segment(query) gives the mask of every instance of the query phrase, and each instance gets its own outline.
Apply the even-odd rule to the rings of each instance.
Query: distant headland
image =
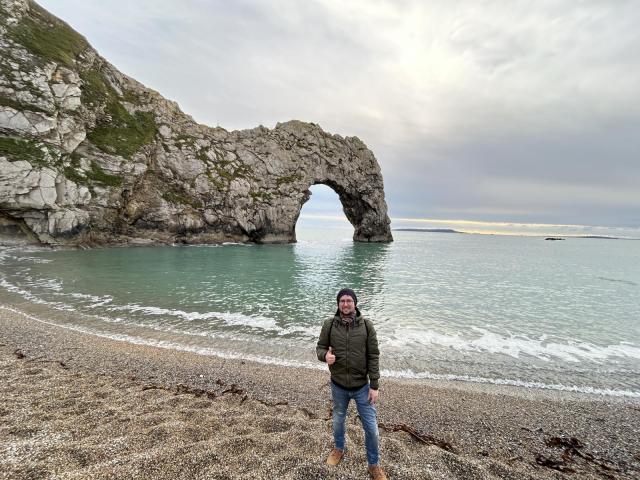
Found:
[[[394,228],[391,230],[396,231],[418,232],[431,233],[451,233],[464,234],[465,232],[458,231],[453,229],[429,228]]]

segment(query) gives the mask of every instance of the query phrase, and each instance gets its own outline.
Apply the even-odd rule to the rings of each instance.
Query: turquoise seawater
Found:
[[[297,245],[241,245],[114,248],[88,250],[0,249],[0,304],[7,308],[21,310],[40,320],[123,340],[256,361],[323,368],[315,357],[315,344],[322,321],[335,311],[335,292],[347,285],[357,290],[360,310],[374,321],[380,343],[383,375],[404,378],[440,378],[640,397],[640,241],[573,238],[554,242],[532,237],[405,232],[394,231],[395,242],[387,245],[352,243],[351,230],[336,228],[299,228]]]

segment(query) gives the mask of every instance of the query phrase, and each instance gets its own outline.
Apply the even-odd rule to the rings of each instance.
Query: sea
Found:
[[[549,240],[532,227],[525,233],[503,225],[503,234],[496,234],[495,226],[460,234],[463,224],[394,222],[394,243],[370,244],[352,242],[353,228],[345,223],[312,218],[298,222],[296,244],[280,245],[229,244],[201,246],[168,246],[86,249],[54,249],[34,247],[0,247],[0,308],[23,312],[36,320],[87,333],[135,343],[258,362],[309,368],[324,368],[314,353],[322,321],[336,312],[336,291],[347,286],[357,291],[359,310],[374,322],[380,346],[382,376],[403,379],[436,379],[588,393],[601,396],[640,397],[640,236],[612,231],[586,235],[584,229],[557,228],[564,240]]]

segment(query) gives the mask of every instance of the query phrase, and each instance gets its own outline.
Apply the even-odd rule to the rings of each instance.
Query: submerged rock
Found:
[[[263,243],[296,241],[295,226],[302,206],[310,197],[309,186],[324,183],[338,194],[346,215],[355,228],[354,241],[387,242],[392,240],[381,172],[374,155],[359,138],[329,134],[313,123],[293,121],[278,124],[273,130],[262,126],[238,132],[200,125],[179,109],[178,105],[123,74],[98,55],[81,35],[34,3],[26,0],[0,0],[0,212],[7,232],[30,233],[46,244],[99,244],[157,242],[214,243],[228,240]]]

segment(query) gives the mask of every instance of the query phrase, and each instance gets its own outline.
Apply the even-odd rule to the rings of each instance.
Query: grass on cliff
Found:
[[[110,154],[116,154],[126,158],[130,157],[143,146],[153,141],[157,128],[154,116],[151,112],[144,112],[138,111],[133,114],[129,113],[121,103],[116,92],[108,83],[101,72],[97,70],[88,70],[80,74],[83,81],[81,89],[81,99],[83,104],[95,108],[104,104],[104,111],[108,118],[101,119],[93,130],[87,133],[87,137],[96,147]]]
[[[92,70],[80,73],[84,83],[82,87],[82,102],[95,108],[104,105],[109,118],[101,119],[96,128],[87,135],[91,142],[105,152],[129,158],[142,146],[152,141],[157,130],[153,114],[145,112],[137,112],[132,115],[122,106],[117,94],[99,71]],[[55,62],[74,69],[76,57],[90,46],[85,38],[63,22],[53,16],[33,2],[29,2],[30,10],[16,26],[9,27],[7,33],[12,40],[23,46],[41,62]],[[0,104],[18,109],[34,109],[9,98],[2,98]],[[137,97],[130,92],[125,92],[124,99],[132,103],[137,103]]]
[[[12,39],[23,46],[31,53],[45,62],[53,61],[73,68],[76,57],[89,46],[85,38],[65,23],[51,15],[45,10],[33,2],[29,2],[30,12],[24,16],[18,25],[9,28],[7,32]]]
[[[72,167],[68,166],[63,168],[63,172],[65,177],[70,180],[77,184],[84,185],[88,185],[87,178],[79,173],[77,169]]]
[[[151,142],[155,138],[156,126],[154,116],[151,112],[136,112],[132,116],[119,104],[109,106],[113,108],[108,108],[112,120],[99,125],[87,134],[87,138],[97,147],[105,152],[129,158],[143,146]]]
[[[81,169],[80,156],[75,152],[71,154],[71,160],[70,165],[64,167],[63,172],[66,178],[78,184],[87,186],[91,191],[95,183],[101,186],[121,186],[123,182],[123,178],[119,176],[106,173],[96,162],[91,162],[91,168],[88,172]]]
[[[51,113],[39,107],[29,104],[21,102],[13,98],[0,94],[0,106],[9,107],[19,111],[27,110],[29,111],[43,113],[49,115]]]
[[[261,191],[250,191],[249,194],[250,196],[254,201],[266,203],[270,202],[272,198],[272,196],[270,193]]]
[[[42,145],[35,141],[4,137],[0,137],[0,156],[4,156],[11,161],[18,161],[22,160],[27,161],[32,165],[47,166],[46,155],[42,148]]]
[[[291,174],[293,175],[282,176],[277,178],[276,180],[276,184],[278,187],[285,184],[288,184],[296,182],[302,179],[302,176],[297,174]]]
[[[170,191],[162,194],[163,199],[170,203],[177,204],[188,205],[195,209],[199,209],[203,208],[203,203],[197,199],[188,196],[176,191]]]
[[[92,161],[91,165],[91,169],[85,173],[87,179],[91,180],[104,186],[120,186],[123,181],[122,177],[114,175],[108,174],[96,163]]]
[[[89,186],[90,185],[87,179],[81,172],[81,155],[74,151],[70,157],[71,160],[69,165],[63,168],[63,172],[66,178],[76,183],[77,184]]]

